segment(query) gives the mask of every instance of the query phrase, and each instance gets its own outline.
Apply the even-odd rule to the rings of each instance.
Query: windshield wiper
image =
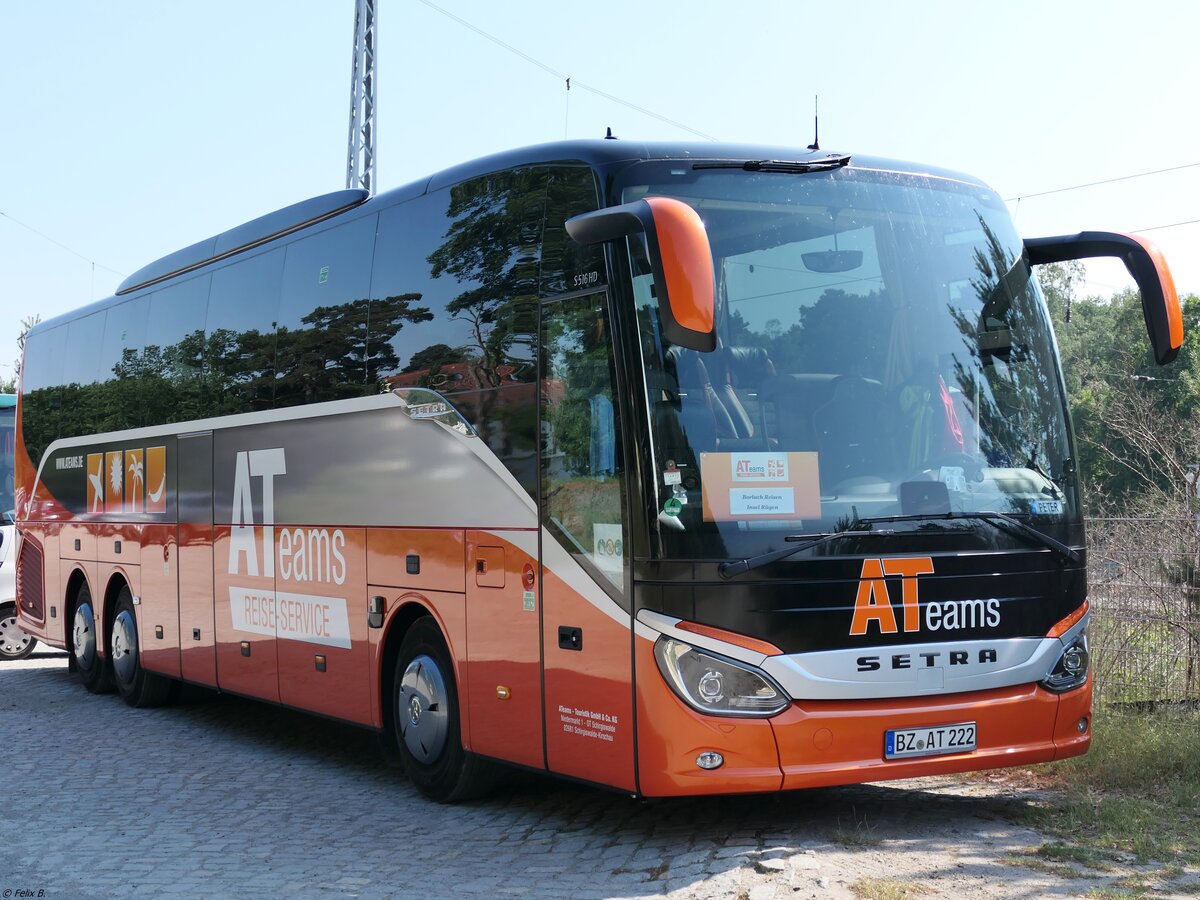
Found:
[[[1065,544],[1023,522],[1003,513],[992,511],[979,511],[977,512],[954,512],[885,516],[858,518],[852,523],[854,527],[879,523],[890,523],[906,521],[929,521],[974,519],[984,521],[999,529],[1018,534],[1039,545],[1051,550],[1061,557],[1076,564],[1082,560],[1079,552]]]
[[[753,172],[775,172],[789,174],[801,174],[839,169],[849,164],[851,158],[850,154],[831,154],[816,160],[759,160],[708,162],[698,162],[693,165],[693,170],[708,169],[740,169]]]
[[[729,578],[822,544],[844,537],[869,537],[892,534],[891,530],[849,530],[837,532],[803,535],[789,535],[784,540],[788,542],[802,542],[797,546],[784,548],[740,560],[723,562],[718,567],[719,574],[724,578]]]

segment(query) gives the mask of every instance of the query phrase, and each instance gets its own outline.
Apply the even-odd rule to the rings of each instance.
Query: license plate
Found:
[[[907,729],[889,730],[885,732],[885,759],[896,759],[951,754],[976,750],[977,730],[976,722],[946,725]]]

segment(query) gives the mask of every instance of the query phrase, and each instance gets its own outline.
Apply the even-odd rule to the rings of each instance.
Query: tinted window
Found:
[[[68,385],[74,384],[87,385],[95,382],[100,375],[99,362],[105,322],[105,312],[98,312],[73,321],[69,323],[64,362],[63,382]]]
[[[5,523],[9,521],[8,516],[14,508],[15,438],[15,406],[0,407],[0,521]]]
[[[542,504],[543,522],[568,551],[590,561],[617,589],[623,588],[628,542],[623,518],[625,483],[619,420],[616,415],[615,369],[604,293],[547,302],[542,317],[543,349]]]
[[[283,291],[277,323],[277,348],[276,407],[340,399],[377,391],[374,383],[369,383],[365,357],[371,268],[377,216],[369,216],[328,230],[287,246],[283,275]]]
[[[144,344],[149,301],[149,296],[142,296],[108,308],[100,357],[100,380],[108,380],[128,374],[131,366],[135,366]]]
[[[492,388],[535,379],[533,326],[529,313],[520,309],[536,302],[541,230],[545,201],[546,169],[526,169],[497,173],[460,184],[382,212],[372,295],[370,354],[378,377],[392,386],[427,385],[445,393]]]
[[[150,296],[144,295],[107,309],[103,339],[100,350],[99,371],[100,382],[94,386],[96,414],[92,430],[99,432],[116,431],[147,423],[140,388],[143,365],[142,355]]]
[[[238,261],[213,273],[205,328],[204,373],[213,406],[212,414],[223,415],[272,408],[274,399],[275,359],[275,325],[278,315],[280,282],[284,258],[284,248],[277,249]]]
[[[135,413],[143,424],[185,421],[208,415],[211,408],[203,380],[204,324],[211,276],[204,275],[160,290],[150,295],[141,370],[138,374],[140,400]]]
[[[64,324],[49,330],[32,332],[27,336],[21,372],[21,389],[23,394],[59,385],[62,380],[68,326]]]
[[[73,321],[67,327],[67,338],[64,363],[63,385],[60,398],[64,411],[59,436],[64,437],[93,432],[98,429],[98,417],[102,406],[99,395],[100,356],[106,313],[98,312]]]
[[[548,173],[540,282],[542,297],[593,287],[606,281],[604,258],[602,244],[581,245],[570,238],[565,229],[565,221],[574,216],[598,208],[597,190],[594,176],[591,169],[584,167],[550,169]]]
[[[61,325],[50,330],[31,333],[27,338],[21,371],[22,417],[23,439],[26,450],[36,468],[46,447],[59,435],[61,383],[67,338],[68,325]]]

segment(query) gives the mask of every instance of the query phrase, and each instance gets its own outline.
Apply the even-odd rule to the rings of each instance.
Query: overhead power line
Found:
[[[1195,219],[1168,224],[1146,227],[1133,230],[1131,233],[1139,233],[1149,231],[1171,228],[1200,223],[1200,219]]]
[[[574,88],[581,89],[707,140],[716,142],[717,138],[582,82],[557,70],[456,15],[427,0],[420,0],[421,3],[548,73],[565,84],[568,91]]]
[[[1110,178],[1088,183],[1064,187],[1056,189],[1006,198],[1006,202],[1018,202],[1027,199],[1103,185],[1116,182],[1177,171],[1190,168],[1200,167],[1200,162],[1182,165]]]
[[[82,254],[44,233],[0,210],[0,216],[29,231],[95,267],[103,269],[118,276],[125,277],[126,273],[118,271],[95,261]]]

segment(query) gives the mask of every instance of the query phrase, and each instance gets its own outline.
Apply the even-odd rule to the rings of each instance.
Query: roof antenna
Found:
[[[608,140],[617,140],[618,138],[612,132],[611,127],[607,127],[607,131],[605,139]]]
[[[820,150],[819,143],[819,139],[818,124],[819,126],[818,107],[819,95],[814,95],[814,140],[812,144],[808,145],[807,149],[814,151]]]

